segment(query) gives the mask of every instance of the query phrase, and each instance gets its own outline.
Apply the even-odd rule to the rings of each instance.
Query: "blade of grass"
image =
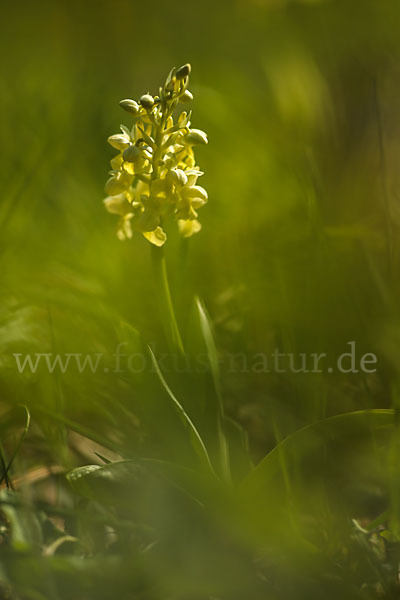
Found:
[[[1,443],[0,444],[0,458],[1,466],[3,471],[2,478],[4,477],[5,483],[7,488],[11,488],[12,490],[12,482],[9,480],[7,472],[7,462],[4,454],[4,450]]]
[[[217,430],[219,450],[219,461],[221,470],[226,481],[231,481],[231,472],[229,450],[228,442],[224,429],[224,423],[225,415],[220,383],[220,376],[218,358],[211,322],[205,306],[198,296],[195,300],[199,319],[201,332],[203,337],[206,348],[214,386],[217,403]]]
[[[20,406],[25,409],[26,414],[26,418],[25,425],[19,440],[16,447],[6,468],[0,480],[0,486],[4,481],[8,476],[8,474],[15,459],[22,445],[30,427],[31,417],[30,413],[28,409],[24,404]]]
[[[268,485],[276,474],[280,472],[282,450],[288,457],[291,451],[293,457],[299,459],[304,452],[310,453],[319,451],[327,439],[332,435],[335,439],[344,437],[346,433],[352,436],[360,432],[373,432],[385,428],[394,426],[395,411],[391,409],[371,409],[336,415],[307,426],[295,432],[284,439],[266,455],[250,474],[244,479],[241,485],[242,492],[247,496],[260,493],[265,490],[267,494]]]
[[[150,347],[149,348],[150,357],[156,373],[164,389],[172,401],[175,408],[182,422],[189,433],[192,446],[200,459],[212,472],[213,469],[206,447],[197,429],[187,413],[168,385],[161,371],[157,361]]]

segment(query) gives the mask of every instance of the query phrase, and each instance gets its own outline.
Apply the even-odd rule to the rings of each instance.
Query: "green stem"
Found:
[[[163,248],[152,245],[152,254],[153,270],[156,283],[160,313],[163,326],[168,343],[172,352],[178,352],[181,357],[184,353],[182,341],[179,331],[172,301],[168,279],[165,256]],[[152,165],[152,179],[157,179],[159,172],[159,161],[161,154],[161,147],[165,125],[169,115],[169,109],[164,102],[162,114],[159,125],[153,122],[153,129],[155,144],[155,150],[153,154]]]
[[[152,254],[153,268],[157,289],[161,318],[168,343],[173,352],[178,351],[179,355],[183,355],[184,351],[182,341],[178,327],[170,291],[166,265],[165,255],[162,247],[152,246]]]

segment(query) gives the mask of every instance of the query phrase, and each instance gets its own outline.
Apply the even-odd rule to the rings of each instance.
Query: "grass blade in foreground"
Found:
[[[150,347],[149,346],[149,351],[153,366],[162,385],[162,386],[172,401],[175,408],[183,424],[188,431],[190,436],[191,445],[200,459],[202,463],[208,467],[212,472],[213,469],[206,447],[197,429],[179,401],[177,399],[168,385],[162,373],[155,357]]]
[[[290,435],[270,452],[243,481],[239,491],[241,502],[255,532],[268,531],[270,535],[274,530],[283,536],[285,519],[300,522],[305,531],[312,522],[317,529],[319,521],[329,530],[330,525],[337,532],[354,518],[375,519],[389,504],[388,489],[390,474],[388,468],[388,454],[394,428],[394,410],[378,409],[340,414],[308,426]],[[285,482],[285,475],[282,471],[282,456],[289,473],[291,484],[289,495]],[[288,529],[287,540],[294,533]]]
[[[220,384],[220,377],[217,350],[216,347],[211,323],[205,307],[201,299],[197,297],[195,301],[201,332],[205,345],[212,376],[215,393],[216,405],[216,414],[220,469],[225,480],[230,481],[231,477],[231,473],[229,451],[228,442],[225,434],[224,427],[225,416]]]

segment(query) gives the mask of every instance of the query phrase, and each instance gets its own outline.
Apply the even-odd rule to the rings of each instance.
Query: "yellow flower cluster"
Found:
[[[193,97],[187,88],[191,69],[188,63],[178,69],[172,69],[163,87],[159,89],[159,95],[154,97],[149,94],[143,95],[138,102],[131,99],[122,100],[119,105],[134,117],[131,130],[121,124],[121,133],[109,137],[108,142],[119,152],[111,161],[112,171],[104,189],[107,194],[104,203],[107,210],[120,216],[117,236],[121,239],[131,238],[134,231],[142,233],[146,239],[156,246],[162,246],[166,240],[166,234],[162,227],[164,220],[170,216],[177,221],[180,232],[186,238],[201,230],[197,210],[207,202],[207,191],[196,183],[202,173],[196,164],[193,149],[195,145],[208,143],[207,136],[203,131],[190,128],[191,112],[182,111],[174,122],[173,114],[179,103],[189,102]]]

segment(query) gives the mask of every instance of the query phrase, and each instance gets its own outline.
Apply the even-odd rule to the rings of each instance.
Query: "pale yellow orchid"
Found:
[[[207,201],[207,191],[202,187],[197,185],[197,179],[203,174],[196,165],[193,146],[209,142],[204,131],[190,128],[190,115],[183,110],[175,123],[172,115],[179,102],[189,102],[193,96],[187,89],[191,65],[186,64],[178,69],[172,69],[163,88],[160,88],[159,96],[143,95],[138,102],[130,99],[120,101],[121,107],[134,117],[133,129],[121,126],[121,133],[109,137],[108,142],[120,152],[111,160],[111,172],[105,188],[108,195],[104,202],[105,207],[110,213],[118,215],[120,219],[117,235],[121,239],[130,239],[134,232],[139,232],[153,245],[162,246],[167,238],[161,224],[169,217],[177,221],[179,230],[183,237],[189,237],[201,230],[197,212]]]

